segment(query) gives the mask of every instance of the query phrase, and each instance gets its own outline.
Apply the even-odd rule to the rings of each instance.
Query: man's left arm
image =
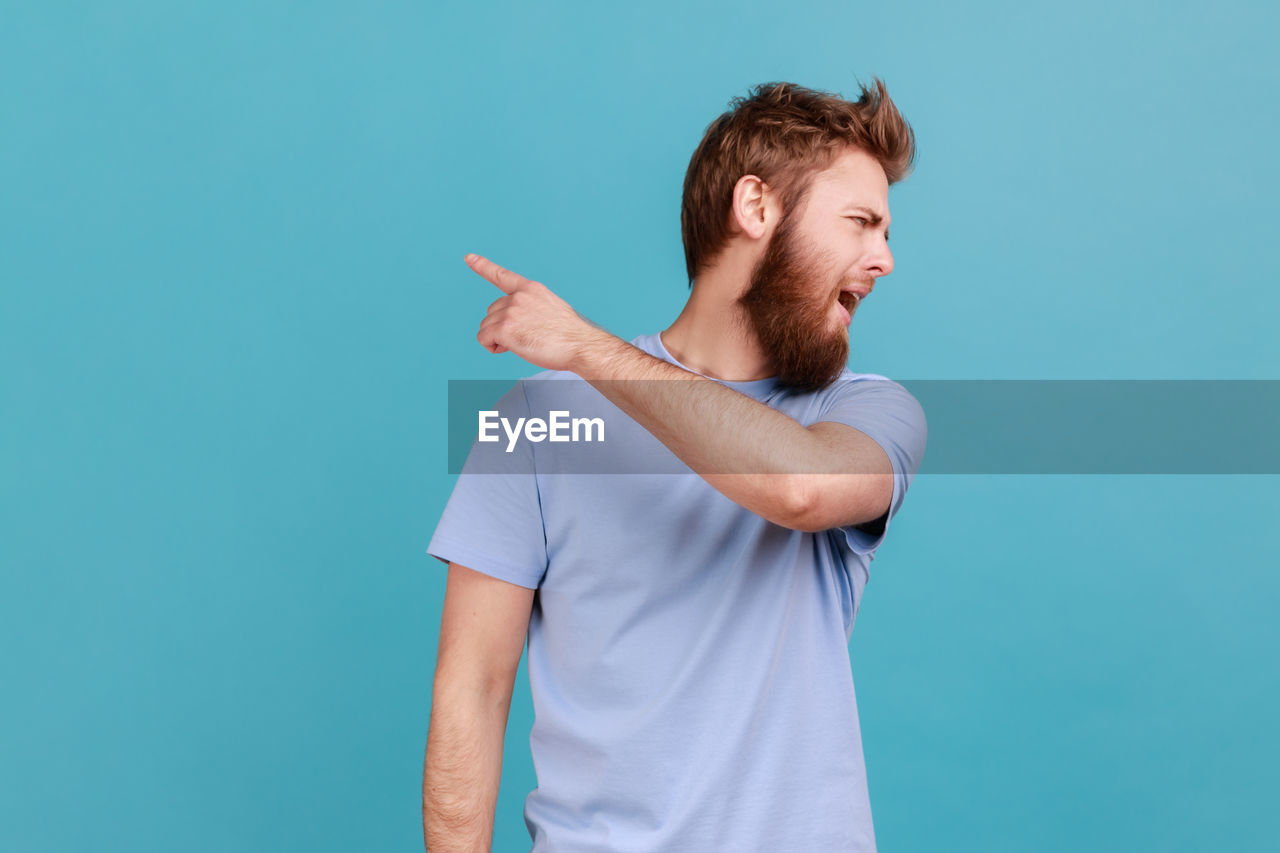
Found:
[[[554,370],[568,370],[582,377],[658,439],[696,473],[732,501],[770,521],[792,529],[814,532],[877,520],[887,512],[893,493],[892,467],[883,449],[871,437],[845,424],[824,421],[806,428],[785,414],[721,384],[658,359],[586,321],[549,289],[477,256],[467,256],[470,267],[506,294],[492,304],[476,338],[492,352],[512,351],[538,366]]]

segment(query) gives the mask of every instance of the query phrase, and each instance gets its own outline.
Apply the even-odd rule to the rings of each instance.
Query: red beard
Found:
[[[845,368],[849,353],[848,332],[832,326],[831,299],[824,298],[827,293],[834,294],[837,282],[831,281],[829,291],[822,287],[826,277],[818,255],[811,247],[802,244],[795,231],[795,217],[786,217],[780,224],[752,274],[749,288],[739,301],[744,308],[764,354],[782,385],[798,392],[815,392],[830,385]]]

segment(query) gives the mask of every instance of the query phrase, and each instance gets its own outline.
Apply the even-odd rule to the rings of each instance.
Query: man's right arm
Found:
[[[489,853],[501,772],[503,744],[514,682],[527,632],[535,590],[503,581],[451,562],[442,616],[424,771],[423,794],[424,839],[428,853]]]

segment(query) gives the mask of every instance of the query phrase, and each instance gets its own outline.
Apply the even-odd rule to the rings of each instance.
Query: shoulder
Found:
[[[917,433],[922,441],[928,429],[924,410],[918,399],[902,384],[880,374],[858,373],[846,369],[834,383],[819,393],[816,420],[837,420],[874,433]]]
[[[902,384],[883,375],[871,373],[856,373],[846,367],[839,377],[831,385],[819,392],[824,402],[842,401],[854,397],[887,401],[894,400],[919,406],[919,402],[911,392]]]

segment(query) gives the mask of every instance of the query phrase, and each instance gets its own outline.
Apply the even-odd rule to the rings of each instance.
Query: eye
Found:
[[[853,216],[855,217],[848,217],[855,221],[861,223],[865,225],[869,220],[863,217]]]

